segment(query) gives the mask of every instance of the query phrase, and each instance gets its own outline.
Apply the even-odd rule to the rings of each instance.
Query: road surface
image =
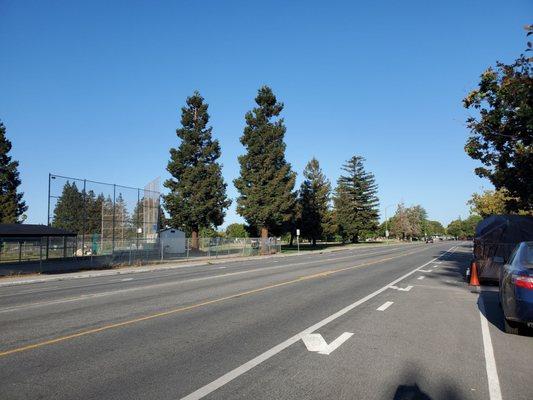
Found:
[[[235,262],[125,275],[68,280],[0,288],[0,399],[413,399],[530,399],[533,391],[531,380],[533,348],[532,337],[504,335],[494,287],[475,290],[464,284],[460,275],[470,259],[470,245],[462,242],[441,242],[433,244],[391,245],[352,249],[338,252]]]

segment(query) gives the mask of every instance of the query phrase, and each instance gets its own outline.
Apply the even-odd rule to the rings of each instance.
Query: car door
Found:
[[[500,289],[501,291],[501,302],[505,317],[509,318],[513,318],[515,315],[515,294],[514,287],[511,280],[513,269],[513,264],[517,254],[520,246],[517,246],[513,251],[507,263],[504,265],[502,275],[502,281]]]

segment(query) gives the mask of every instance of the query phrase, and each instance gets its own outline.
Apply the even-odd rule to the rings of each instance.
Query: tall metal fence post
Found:
[[[135,228],[136,230],[136,254],[138,253],[139,249],[139,230],[141,222],[140,215],[141,208],[140,205],[140,190],[138,187],[137,192],[137,206],[136,204],[137,212],[137,217],[136,215],[137,223]]]
[[[50,226],[50,204],[51,186],[51,173],[49,173],[48,186],[48,206],[47,221],[47,225]]]
[[[40,241],[39,252],[39,264],[40,272],[42,272],[42,256],[43,250],[42,252],[43,243],[43,239],[42,237]]]
[[[112,250],[111,254],[114,255],[115,241],[115,219],[116,199],[116,184],[113,184],[113,205],[112,224]]]
[[[86,224],[87,214],[87,208],[86,187],[86,179],[84,179],[83,184],[83,212],[82,233],[81,254],[83,257],[85,253],[84,249],[85,241]]]

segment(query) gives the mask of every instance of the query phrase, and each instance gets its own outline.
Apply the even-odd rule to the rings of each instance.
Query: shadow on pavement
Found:
[[[410,365],[403,371],[401,380],[403,383],[397,386],[392,399],[395,400],[431,400],[435,399],[450,400],[458,400],[462,398],[459,392],[451,382],[440,382],[436,385],[432,381],[433,391],[433,397],[426,392],[428,391],[421,388],[419,382],[426,380],[419,375],[418,371],[420,371],[421,367],[414,365]]]
[[[500,331],[505,332],[504,325],[504,318],[502,310],[499,304],[499,300],[498,291],[490,291],[481,289],[478,299],[477,304],[480,311],[490,323],[499,329]],[[528,336],[533,337],[533,329],[526,326],[522,326],[519,332],[520,336]]]

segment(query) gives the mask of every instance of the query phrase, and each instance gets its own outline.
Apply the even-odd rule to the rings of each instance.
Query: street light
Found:
[[[395,206],[395,204],[391,204],[387,206],[386,206],[384,210],[385,220],[385,235],[388,240],[389,235],[388,228],[387,210],[387,209],[391,207]]]

